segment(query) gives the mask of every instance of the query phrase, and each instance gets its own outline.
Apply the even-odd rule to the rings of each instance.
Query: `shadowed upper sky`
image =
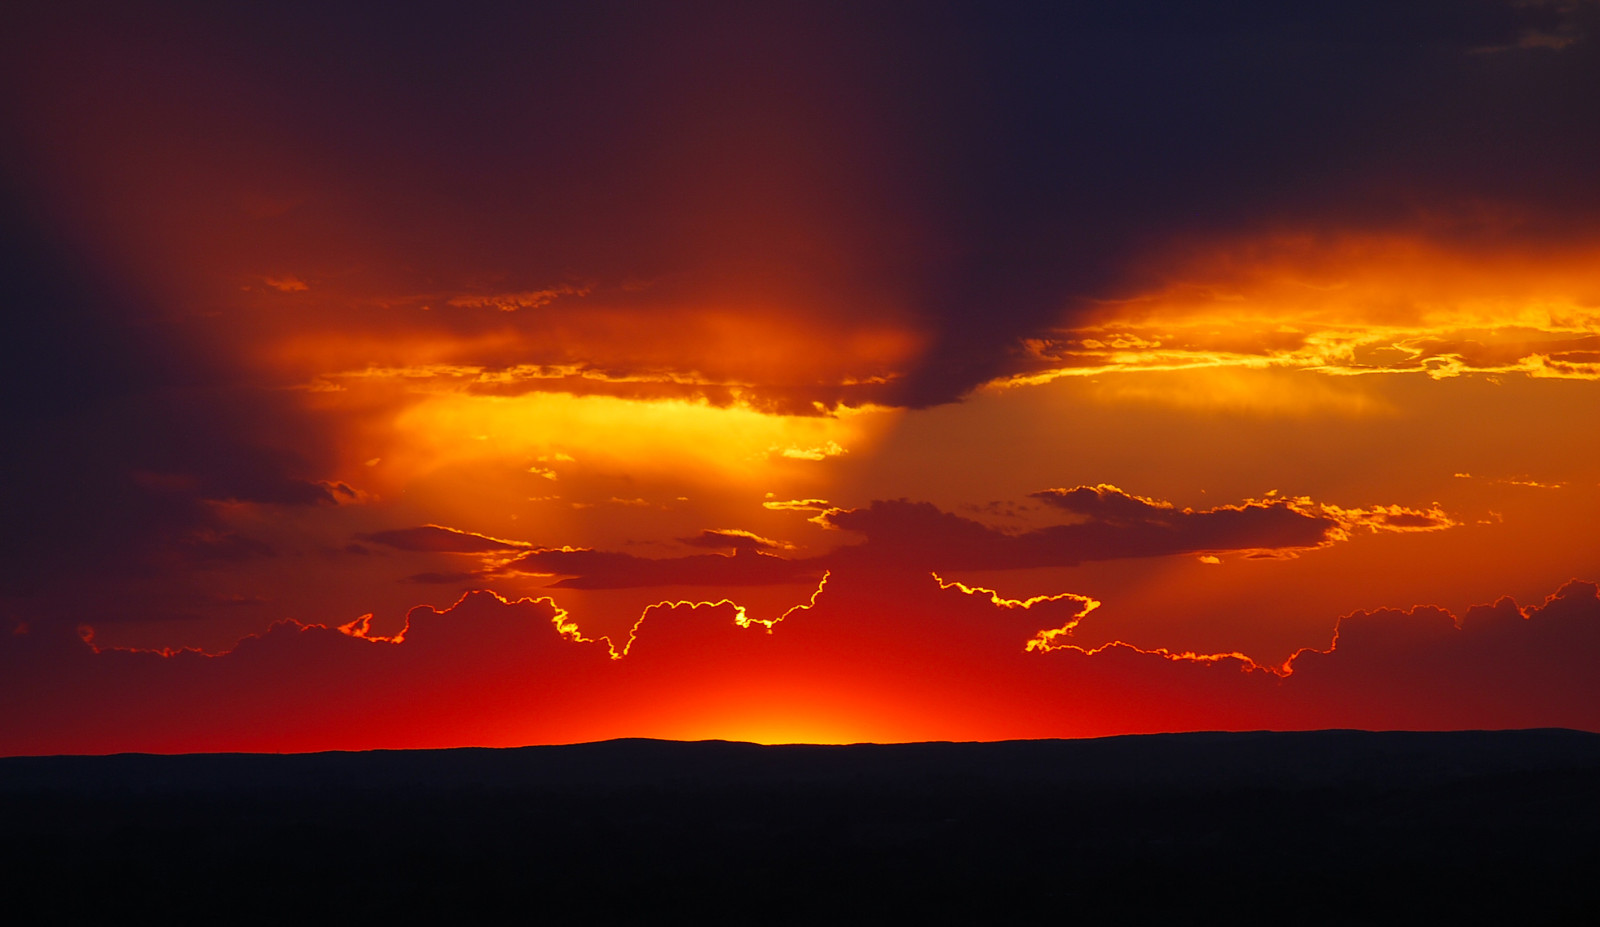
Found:
[[[445,609],[471,588],[549,601],[573,623],[551,647],[604,639],[621,655],[658,603],[700,603],[777,640],[808,622],[844,636],[781,650],[798,690],[850,672],[853,648],[918,613],[942,648],[975,616],[928,574],[1012,601],[1104,605],[1081,628],[1052,618],[1014,641],[1079,639],[1083,656],[1049,664],[1084,687],[1082,664],[1130,652],[1229,656],[1263,668],[1327,646],[1342,615],[1457,614],[1509,594],[1525,604],[1600,573],[1600,174],[1600,4],[1582,0],[1374,3],[479,4],[365,11],[316,5],[34,4],[10,16],[0,48],[0,296],[7,302],[0,382],[9,398],[0,492],[7,541],[0,593],[12,639],[94,630],[86,654],[266,646],[284,620],[388,640],[415,606]],[[1241,714],[1146,723],[1193,727],[1341,722],[1337,713],[1274,714],[1269,700]],[[760,704],[756,661],[718,643],[705,677]],[[706,736],[778,737],[792,708],[695,725]],[[940,736],[931,702],[870,736]],[[9,679],[17,699],[59,688],[44,662]],[[898,607],[837,591],[871,577],[908,595]],[[1026,675],[974,658],[965,671],[1002,688]],[[644,711],[606,735],[685,730]],[[169,699],[157,672],[110,699]],[[475,743],[488,736],[444,727],[415,741]]]

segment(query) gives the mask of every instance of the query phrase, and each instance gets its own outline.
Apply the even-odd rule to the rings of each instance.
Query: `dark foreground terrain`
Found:
[[[1547,730],[1413,734],[1356,732],[1195,734],[1070,741],[829,747],[635,741],[517,749],[271,755],[0,758],[0,879],[11,924],[63,919],[282,922],[287,918],[410,917],[565,923],[687,915],[696,922],[1146,922],[1158,915],[1194,922],[1338,923],[1506,919],[1600,924],[1600,734]]]

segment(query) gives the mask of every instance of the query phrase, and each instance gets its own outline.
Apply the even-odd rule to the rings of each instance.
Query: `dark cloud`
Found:
[[[835,556],[858,555],[937,570],[972,569],[983,570],[1065,566],[1087,561],[1162,556],[1181,553],[1314,548],[1328,543],[1341,522],[1324,514],[1302,511],[1286,500],[1221,507],[1203,511],[1184,510],[1102,486],[1040,492],[1032,496],[1083,518],[1077,522],[1011,534],[941,510],[930,504],[902,500],[873,502],[867,509],[832,509],[823,516],[828,525],[865,534],[868,542],[859,548],[846,548]]]
[[[772,585],[815,581],[826,568],[816,559],[790,560],[766,554],[752,546],[736,546],[734,555],[707,554],[673,558],[645,558],[623,553],[596,550],[552,549],[538,550],[522,555],[503,568],[507,571],[565,577],[553,584],[552,588],[599,589],[681,586],[735,586]]]
[[[1593,669],[1600,658],[1600,593],[1593,582],[1570,581],[1539,605],[1521,608],[1510,598],[1469,609],[1460,619],[1436,606],[1358,612],[1339,620],[1333,646],[1328,652],[1304,651],[1291,660],[1293,692],[1315,705],[1315,717],[1331,718],[1341,713],[1326,701],[1334,697],[1346,700],[1345,714],[1366,718],[1364,726],[1401,727],[1521,727],[1538,717],[1541,725],[1594,728],[1600,687]]]
[[[861,509],[830,508],[819,500],[765,503],[769,508],[819,512],[818,524],[866,535],[865,543],[845,544],[822,556],[792,560],[768,553],[780,544],[740,530],[706,530],[682,543],[734,551],[734,555],[698,555],[675,558],[646,558],[624,553],[586,549],[538,549],[522,555],[503,568],[515,572],[562,576],[555,588],[603,589],[661,586],[774,585],[814,580],[823,570],[896,569],[924,575],[927,571],[1024,569],[1069,566],[1084,562],[1201,553],[1241,552],[1252,557],[1292,556],[1296,551],[1326,546],[1356,530],[1439,530],[1455,524],[1440,512],[1418,512],[1401,508],[1347,509],[1285,499],[1221,506],[1195,512],[1104,485],[1037,492],[1031,496],[1076,518],[1072,523],[1012,532],[944,511],[930,503],[880,499]]]
[[[1096,486],[1081,486],[1070,489],[1052,489],[1030,494],[1031,498],[1039,499],[1055,507],[1089,519],[1115,524],[1167,522],[1178,514],[1170,503],[1134,495],[1109,484],[1100,484]]]

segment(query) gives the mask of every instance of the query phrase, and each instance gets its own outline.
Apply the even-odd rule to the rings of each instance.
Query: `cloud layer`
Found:
[[[1071,626],[1091,610],[1081,596],[1057,596],[1024,602],[930,578],[893,583],[847,577],[832,581],[774,625],[742,623],[735,603],[662,603],[642,615],[626,657],[577,634],[566,613],[547,599],[510,601],[479,591],[446,609],[414,608],[401,635],[371,638],[361,622],[340,630],[283,623],[219,656],[99,650],[89,641],[26,629],[0,641],[8,725],[0,746],[5,753],[307,749],[525,743],[620,735],[682,736],[723,723],[758,738],[785,730],[858,731],[877,739],[963,739],[983,724],[988,736],[1041,736],[1214,728],[1462,728],[1600,725],[1600,694],[1592,669],[1600,655],[1600,599],[1595,584],[1574,581],[1527,609],[1505,598],[1457,617],[1434,606],[1348,615],[1327,650],[1301,652],[1282,667],[1263,667],[1238,654],[1177,654],[1114,644],[1089,650],[1070,644]],[[1062,629],[1044,648],[1025,643],[1052,625]]]

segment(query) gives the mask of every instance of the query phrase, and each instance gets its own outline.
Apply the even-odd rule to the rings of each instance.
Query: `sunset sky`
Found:
[[[1004,739],[1212,729],[1600,727],[1600,3],[1578,0],[1260,2],[446,4],[328,10],[325,4],[26,4],[0,28],[0,211],[6,330],[0,345],[6,412],[0,467],[0,754],[273,751],[561,743],[627,737],[823,742]]]

